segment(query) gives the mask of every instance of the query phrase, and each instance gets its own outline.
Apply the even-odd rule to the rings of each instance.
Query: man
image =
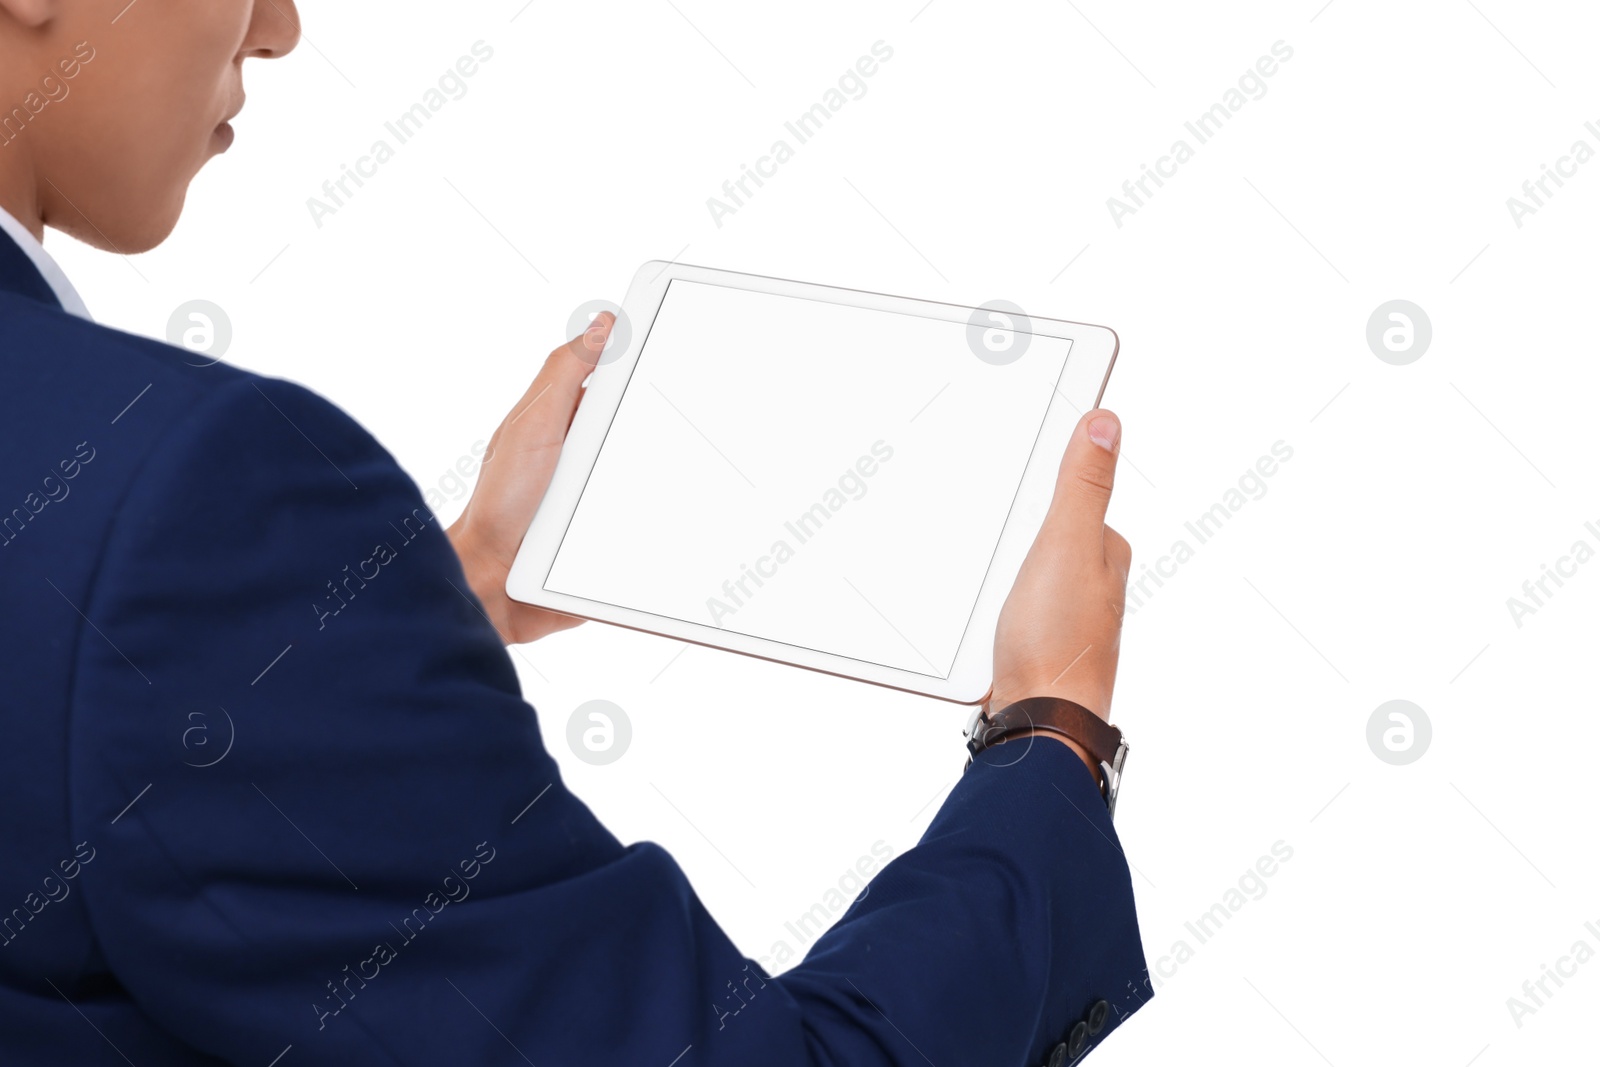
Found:
[[[1120,429],[1109,412],[1090,412],[1067,450],[1053,508],[1001,617],[992,709],[1043,696],[1042,707],[1090,709],[1064,736],[1027,724],[979,753],[918,846],[890,864],[799,966],[776,978],[742,956],[707,913],[672,858],[652,843],[623,847],[565,787],[518,689],[503,643],[533,640],[578,621],[511,602],[505,572],[543,492],[610,319],[555,351],[501,430],[465,516],[445,532],[388,454],[346,415],[307,390],[220,365],[197,367],[180,350],[99,327],[39,242],[47,224],[109,251],[144,252],[170,233],[195,172],[231,142],[245,59],[282,57],[298,42],[298,11],[280,0],[0,0],[0,709],[0,1063],[33,1064],[660,1064],[870,1065],[1070,1063],[1099,1042],[1150,995],[1127,869],[1110,822],[1094,736],[1110,706],[1129,548],[1104,522]]]

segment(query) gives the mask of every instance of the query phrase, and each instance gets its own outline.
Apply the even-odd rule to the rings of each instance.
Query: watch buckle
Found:
[[[1114,813],[1122,775],[1129,747],[1124,737],[1110,765],[1101,764],[1107,784],[1106,799],[1108,815],[1114,817]]]
[[[963,736],[969,739],[973,737],[980,721],[984,718],[987,708],[987,701],[976,706],[963,731]]]

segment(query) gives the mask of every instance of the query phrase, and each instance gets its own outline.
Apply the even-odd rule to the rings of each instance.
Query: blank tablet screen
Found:
[[[1072,343],[1064,338],[990,331],[992,345],[1027,344],[1020,359],[1002,365],[975,355],[967,324],[677,279],[670,282],[544,584],[552,591],[939,678],[948,677]]]

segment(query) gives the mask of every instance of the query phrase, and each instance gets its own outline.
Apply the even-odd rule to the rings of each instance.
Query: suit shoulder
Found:
[[[52,465],[75,447],[98,456],[96,469],[103,476],[100,492],[79,496],[108,518],[138,500],[156,499],[177,510],[273,497],[295,486],[378,487],[405,492],[411,485],[389,453],[349,414],[310,389],[212,360],[202,354],[92,323],[37,303],[0,292],[0,434],[0,473]]]
[[[230,429],[230,420],[252,421],[263,411],[288,422],[287,431],[302,419],[371,442],[365,431],[338,407],[307,388],[288,381],[265,377],[188,349],[77,318],[58,309],[0,291],[0,349],[9,357],[0,363],[0,423],[35,433],[54,424],[89,425],[97,421],[110,425],[121,437],[145,439],[150,445],[185,425],[206,426],[212,435],[237,436],[242,427]]]
[[[85,434],[98,424],[102,437],[114,434],[124,448],[138,451],[212,395],[252,376],[247,372],[194,352],[78,318],[58,309],[0,291],[0,350],[7,356],[0,364],[0,438],[10,447],[26,452],[33,441],[42,447],[60,432]]]
[[[0,337],[7,352],[18,358],[9,362],[5,372],[14,372],[31,361],[61,363],[81,373],[118,368],[189,385],[201,392],[224,385],[248,372],[187,349],[76,317],[64,311],[0,291]]]

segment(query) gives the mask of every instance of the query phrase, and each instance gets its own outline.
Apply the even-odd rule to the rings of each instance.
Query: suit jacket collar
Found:
[[[11,292],[57,308],[63,307],[55,292],[29,257],[17,243],[4,229],[0,229],[0,291]]]

